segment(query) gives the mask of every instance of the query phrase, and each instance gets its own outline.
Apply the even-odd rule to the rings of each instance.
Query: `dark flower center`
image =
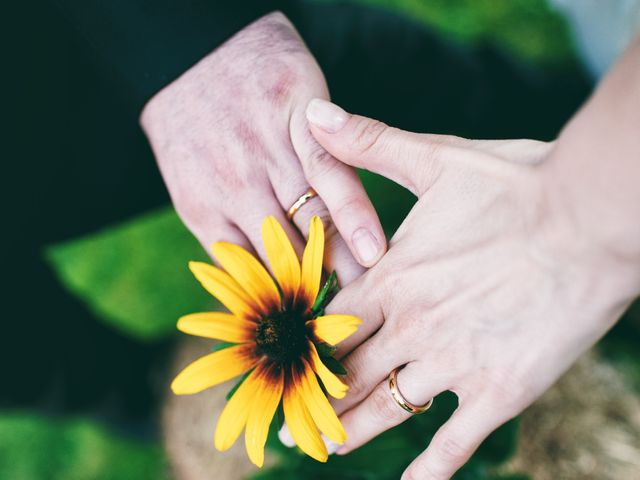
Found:
[[[311,318],[302,311],[275,311],[263,318],[256,328],[256,341],[258,353],[263,354],[279,365],[287,365],[297,361],[309,351],[306,326],[305,322]]]

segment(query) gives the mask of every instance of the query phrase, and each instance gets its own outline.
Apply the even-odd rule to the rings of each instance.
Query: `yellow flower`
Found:
[[[275,281],[257,259],[240,246],[219,241],[212,246],[214,256],[227,272],[202,262],[190,262],[189,267],[204,288],[229,309],[231,313],[213,312],[191,314],[181,318],[177,328],[185,333],[237,344],[200,358],[185,368],[174,380],[171,387],[175,394],[193,394],[250,371],[225,407],[219,419],[215,434],[215,447],[221,451],[229,449],[245,427],[246,448],[251,461],[259,467],[263,466],[265,444],[270,424],[281,402],[290,432],[300,449],[317,460],[326,462],[328,454],[319,432],[340,445],[347,439],[345,431],[319,384],[318,377],[327,392],[335,398],[343,398],[348,387],[321,361],[316,344],[335,345],[355,332],[361,320],[351,315],[316,315],[312,308],[320,290],[324,248],[324,229],[319,217],[312,217],[308,242],[304,251],[301,266],[295,251],[281,225],[272,217],[267,217],[263,223],[262,234],[267,257],[275,277]]]

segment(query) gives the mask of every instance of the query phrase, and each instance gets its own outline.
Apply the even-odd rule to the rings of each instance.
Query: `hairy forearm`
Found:
[[[614,262],[629,274],[637,294],[640,286],[640,36],[634,42],[601,83],[591,98],[567,125],[557,141],[553,154],[545,168],[549,168],[550,178],[557,183],[566,204],[568,204],[582,238],[576,238],[576,244],[590,243],[607,252]]]

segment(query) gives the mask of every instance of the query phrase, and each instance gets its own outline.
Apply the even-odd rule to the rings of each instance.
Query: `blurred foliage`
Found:
[[[412,193],[395,183],[379,175],[366,171],[359,171],[360,177],[370,198],[371,198],[387,237],[391,238],[393,234],[398,228],[414,204],[417,199]]]
[[[146,340],[158,339],[174,331],[175,319],[185,313],[211,308],[213,301],[190,276],[186,261],[207,259],[199,245],[182,225],[171,208],[147,215],[121,226],[49,249],[47,255],[64,283],[105,321],[127,334]],[[573,61],[573,51],[564,21],[552,11],[544,0],[358,0],[404,13],[433,27],[451,37],[464,42],[493,42],[520,56],[545,63]],[[411,194],[380,177],[364,172],[363,177],[373,198],[379,200],[375,204],[388,235],[394,232],[413,201]]]
[[[94,422],[80,419],[72,420],[56,420],[37,415],[18,412],[5,412],[0,415],[0,478],[9,480],[46,480],[50,479],[79,480],[111,480],[150,479],[157,480],[168,479],[165,457],[161,447],[155,443],[149,444],[122,440]]]
[[[415,416],[398,426],[377,437],[366,445],[345,456],[332,455],[326,464],[319,463],[303,454],[296,448],[290,449],[282,445],[277,438],[277,432],[272,428],[268,443],[269,447],[280,459],[276,467],[259,472],[252,477],[253,480],[298,480],[302,478],[309,480],[321,479],[344,480],[397,480],[404,470],[427,446],[436,430],[451,414],[457,405],[457,398],[453,393],[445,392],[436,399],[428,414]],[[471,460],[454,478],[461,480],[489,480],[508,479],[497,474],[498,467],[511,456],[515,449],[518,424],[515,420],[504,425],[488,438]]]
[[[628,381],[630,386],[640,393],[640,300],[637,300],[628,310],[623,317],[612,329],[598,345],[600,351],[608,361],[612,363],[625,377]]]
[[[188,260],[207,260],[199,245],[182,225],[172,208],[146,215],[124,225],[48,249],[47,255],[64,284],[81,299],[101,318],[126,334],[145,340],[155,340],[174,332],[176,319],[183,314],[212,308],[215,303],[192,278],[187,268]],[[556,63],[573,60],[571,43],[563,20],[553,12],[544,0],[358,0],[401,12],[432,26],[450,37],[466,42],[493,42],[518,55],[545,63]],[[414,197],[408,192],[385,179],[363,171],[362,177],[389,236],[395,231],[413,203]]]
[[[80,298],[105,322],[128,335],[152,342],[175,333],[176,318],[186,313],[215,308],[213,300],[193,278],[187,268],[188,260],[207,260],[206,254],[181,223],[172,208],[167,208],[89,236],[49,248],[45,254],[65,285]],[[59,421],[20,413],[0,415],[0,478],[22,479],[166,479],[165,461],[159,445],[145,445],[123,440],[94,423],[86,420]],[[550,9],[545,0],[357,0],[405,13],[457,41],[468,43],[492,43],[519,57],[550,66],[576,62],[573,48],[564,21]],[[428,415],[417,416],[378,437],[362,448],[344,457],[332,456],[327,464],[319,464],[296,450],[283,447],[271,433],[268,446],[283,460],[275,467],[258,473],[255,480],[318,479],[353,479],[374,480],[397,479],[413,458],[425,448],[435,431],[455,409],[456,402],[454,394],[446,393],[439,397]],[[518,480],[527,476],[500,477],[496,468],[510,456],[516,444],[517,422],[512,421],[494,433],[456,478],[480,480],[487,479]],[[395,231],[415,200],[410,193],[385,179],[367,172],[360,173],[389,236]],[[602,346],[610,358],[621,365],[638,365],[637,341],[640,323],[625,322],[636,334],[631,338],[626,327],[617,327]],[[640,369],[631,369],[630,375],[640,384]]]
[[[65,285],[80,298],[102,319],[126,334],[144,340],[158,339],[174,332],[177,318],[186,313],[210,309],[216,302],[194,279],[187,266],[189,260],[208,260],[199,244],[184,227],[173,210],[168,208],[159,212],[151,213],[122,225],[48,249],[47,256]]]
[[[62,282],[91,308],[99,318],[126,334],[142,340],[157,340],[175,332],[176,319],[187,313],[214,309],[218,304],[193,277],[187,266],[189,260],[210,261],[199,244],[186,229],[171,207],[143,216],[127,223],[78,239],[48,248],[46,254]],[[368,172],[361,173],[387,232],[394,232],[416,198],[406,190],[383,178]]]
[[[485,42],[497,45],[519,57],[531,60],[543,65],[553,66],[576,61],[573,43],[565,21],[549,4],[548,0],[356,0],[362,3],[378,5],[407,15],[430,26],[445,36],[464,42],[480,43]]]

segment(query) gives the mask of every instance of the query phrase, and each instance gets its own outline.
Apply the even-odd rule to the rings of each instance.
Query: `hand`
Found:
[[[225,240],[254,249],[264,259],[260,228],[264,217],[273,214],[283,226],[300,253],[304,244],[300,232],[306,236],[310,217],[319,214],[324,221],[329,241],[328,269],[335,268],[342,283],[347,283],[362,273],[363,269],[354,259],[364,266],[372,265],[386,251],[385,238],[375,212],[354,170],[334,159],[317,144],[309,132],[304,112],[308,101],[316,96],[328,99],[328,90],[322,72],[289,21],[280,13],[266,16],[245,28],[150,100],[141,116],[141,123],[149,139],[178,214],[207,250],[213,241]],[[299,232],[286,220],[284,212],[306,191],[310,184],[320,195],[306,203],[293,218]],[[329,223],[331,218],[340,234]]]
[[[575,205],[566,202],[565,191],[551,166],[564,160],[556,157],[556,144],[525,140],[501,141],[476,141],[447,136],[423,135],[401,131],[367,118],[349,115],[331,103],[316,99],[309,104],[308,115],[314,137],[333,156],[349,164],[382,174],[412,191],[419,200],[390,242],[389,251],[376,266],[338,294],[328,310],[355,314],[365,320],[357,334],[340,346],[348,374],[349,395],[334,404],[349,436],[339,454],[349,452],[411,416],[394,403],[385,381],[390,371],[400,366],[397,383],[406,400],[421,406],[440,393],[449,389],[458,395],[459,408],[434,436],[428,448],[407,468],[402,479],[447,479],[462,466],[490,432],[526,408],[614,323],[638,291],[637,268],[630,269],[613,248],[604,248],[575,223]]]

